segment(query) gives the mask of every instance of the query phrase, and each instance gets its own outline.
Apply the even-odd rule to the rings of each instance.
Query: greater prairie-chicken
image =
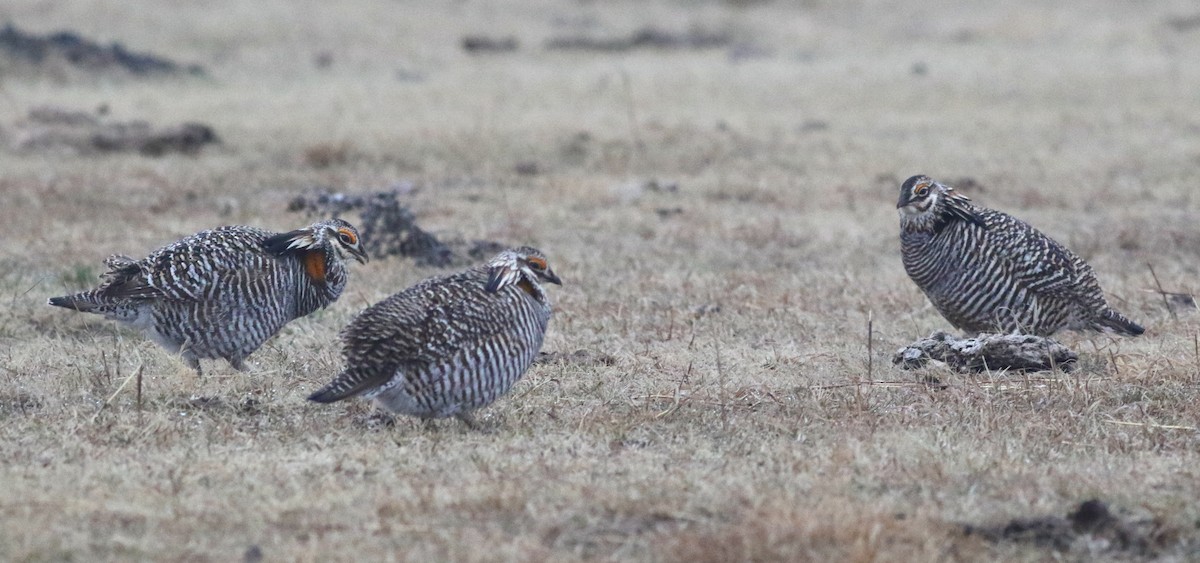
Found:
[[[337,301],[347,281],[346,261],[350,256],[364,263],[368,258],[356,228],[345,221],[332,218],[292,232],[275,233],[248,226],[229,226],[203,231],[161,248],[140,261],[116,254],[105,261],[108,270],[98,288],[81,293],[48,299],[50,305],[101,315],[136,327],[170,351],[179,353],[187,365],[200,373],[200,358],[224,358],[237,370],[246,370],[244,360],[286,324]]]
[[[1061,330],[1091,330],[1135,336],[1145,332],[1143,328],[1109,306],[1091,267],[1068,249],[1026,223],[1007,214],[978,206],[949,186],[919,174],[903,182],[897,206],[900,219],[902,261],[909,276],[950,323],[961,330],[971,332],[1010,332],[1047,336]]]
[[[456,274],[426,279],[366,309],[341,332],[345,370],[326,386],[309,397],[314,402],[329,403],[358,395],[374,400],[390,412],[428,419],[454,416],[475,428],[471,412],[494,402],[519,380],[539,353],[552,310],[541,281],[562,285],[541,251],[527,246],[503,251],[488,263]]]

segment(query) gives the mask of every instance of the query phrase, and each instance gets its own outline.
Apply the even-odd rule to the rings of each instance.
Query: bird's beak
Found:
[[[562,285],[561,279],[554,273],[552,269],[547,268],[542,276],[545,280],[551,283],[558,285]]]
[[[903,208],[909,204],[911,200],[909,198],[910,193],[907,191],[903,191],[900,196],[897,205],[897,209]]]
[[[348,249],[350,253],[359,263],[365,264],[369,262],[369,257],[364,249],[360,247],[352,247]]]

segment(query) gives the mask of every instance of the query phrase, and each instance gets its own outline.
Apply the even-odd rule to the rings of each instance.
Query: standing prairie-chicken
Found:
[[[527,246],[503,251],[485,265],[450,275],[424,280],[366,309],[342,331],[345,370],[330,383],[309,397],[314,402],[329,403],[362,394],[394,413],[429,419],[454,416],[474,428],[471,411],[488,405],[507,392],[529,367],[540,350],[552,310],[540,281],[562,285],[540,251]]]
[[[903,182],[897,206],[900,218],[902,261],[908,274],[951,325],[968,332],[1010,332],[1047,336],[1061,330],[1091,330],[1135,336],[1145,332],[1143,328],[1109,306],[1090,266],[1071,251],[1028,224],[1002,212],[976,206],[952,188],[919,174]]]
[[[179,352],[187,365],[200,373],[200,358],[225,358],[235,369],[245,370],[244,360],[287,323],[337,301],[347,281],[345,262],[349,256],[365,263],[368,259],[356,228],[341,219],[331,219],[294,231],[279,234],[252,227],[226,226],[197,233],[164,247],[137,261],[126,256],[114,255],[104,261],[108,268],[99,287],[82,293],[49,299],[50,305],[96,314],[134,326],[173,353]]]

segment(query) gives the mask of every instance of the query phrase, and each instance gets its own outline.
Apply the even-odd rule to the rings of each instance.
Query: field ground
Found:
[[[1200,315],[1165,309],[1149,267],[1168,291],[1194,292],[1200,260],[1200,14],[1192,2],[658,2],[355,2],[14,2],[0,6],[0,18],[40,33],[63,29],[206,67],[205,77],[163,78],[25,68],[0,72],[0,427],[0,559],[34,561],[117,559],[216,560],[804,560],[877,561],[1200,559]],[[335,306],[290,325],[252,357],[249,375],[209,361],[202,379],[140,336],[102,320],[44,306],[45,299],[93,283],[108,253],[142,254],[184,235],[220,224],[251,224],[286,231],[310,220],[285,209],[290,198],[322,188],[365,193],[411,185],[404,201],[436,235],[537,245],[566,282],[550,289],[556,310],[545,349],[559,358],[534,367],[510,396],[479,414],[492,433],[471,432],[453,421],[376,426],[368,403],[313,405],[303,399],[339,369],[337,330],[364,306],[438,271],[391,258],[354,268],[347,292]],[[1074,373],[957,375],[933,368],[915,374],[892,367],[889,355],[901,346],[946,325],[901,269],[894,205],[900,181],[917,172],[958,184],[976,201],[1025,218],[1089,259],[1115,306],[1150,329],[1136,340],[1067,334],[1084,360]],[[105,105],[111,119],[209,123],[222,142],[195,155],[80,154],[12,149],[14,126],[42,105],[88,112]],[[649,24],[671,33],[705,32],[723,39],[708,47],[554,50],[545,42],[559,36],[625,37]],[[1057,521],[1091,498],[1104,502],[1120,522],[1075,537],[1085,518]],[[518,39],[512,52],[467,53],[460,41],[469,34]],[[129,378],[140,366],[144,379],[140,401]],[[868,363],[867,318],[875,330]]]

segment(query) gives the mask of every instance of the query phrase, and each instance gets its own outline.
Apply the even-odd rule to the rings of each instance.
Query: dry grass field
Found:
[[[1149,267],[1167,291],[1196,292],[1200,265],[1200,9],[1192,2],[673,1],[249,2],[222,0],[192,3],[7,0],[0,17],[37,34],[60,30],[205,67],[204,76],[141,77],[115,72],[0,65],[0,559],[12,561],[177,560],[206,561],[444,560],[871,561],[1200,560],[1200,314],[1165,308]],[[109,253],[144,254],[183,235],[226,223],[290,230],[311,218],[287,211],[289,199],[325,189],[364,194],[397,186],[422,226],[440,237],[535,245],[546,251],[565,286],[549,288],[556,308],[545,347],[555,358],[532,368],[510,395],[478,415],[491,432],[472,432],[456,421],[375,423],[369,403],[309,404],[304,398],[340,369],[337,331],[363,307],[439,271],[395,257],[354,266],[347,291],[335,306],[291,324],[252,357],[248,374],[209,360],[202,378],[146,339],[102,319],[48,307],[45,298],[94,284]],[[894,206],[901,180],[918,172],[958,185],[978,202],[1023,217],[1089,259],[1114,304],[1149,330],[1136,340],[1066,333],[1082,364],[1072,373],[963,375],[935,367],[903,372],[889,362],[895,349],[947,325],[902,271]],[[15,149],[16,130],[32,109],[46,106],[168,125],[192,120],[212,126],[221,142],[190,156]],[[548,49],[553,38],[625,38],[648,25],[672,34],[713,37],[712,45]],[[461,40],[468,35],[517,39],[515,51],[467,52]],[[1096,526],[1065,517],[1092,498],[1112,512]],[[143,373],[140,398],[130,374]]]

